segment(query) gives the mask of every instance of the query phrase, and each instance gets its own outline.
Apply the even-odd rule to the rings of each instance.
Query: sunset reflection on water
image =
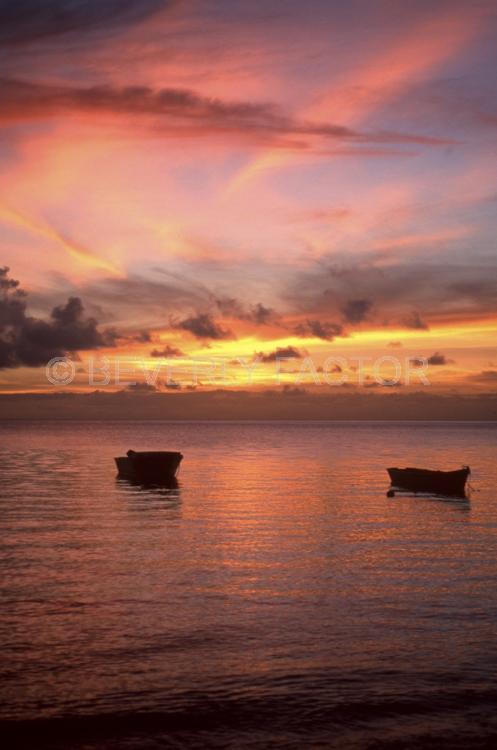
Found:
[[[371,736],[387,742],[432,743],[434,747],[461,747],[497,731],[490,705],[497,696],[494,641],[497,592],[495,583],[497,510],[495,495],[497,431],[494,425],[350,424],[56,424],[30,423],[22,428],[10,423],[0,426],[2,599],[4,604],[0,633],[4,649],[2,669],[2,728],[19,745],[48,747],[55,736],[67,747],[123,748],[134,742],[151,749],[172,741],[193,747],[225,746],[298,748],[303,746],[367,747]],[[386,498],[387,466],[395,464],[455,468],[463,462],[472,465],[475,490],[469,503],[410,497]],[[177,488],[143,487],[116,479],[113,457],[129,447],[139,450],[161,446],[185,453]]]

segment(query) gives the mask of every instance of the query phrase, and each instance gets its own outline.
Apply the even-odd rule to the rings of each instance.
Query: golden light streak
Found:
[[[0,219],[20,227],[30,232],[43,237],[55,243],[60,247],[64,249],[67,254],[81,264],[90,268],[104,270],[114,276],[122,276],[121,272],[115,264],[99,256],[92,251],[75,242],[58,231],[49,225],[34,220],[24,215],[19,212],[4,205],[0,205]]]

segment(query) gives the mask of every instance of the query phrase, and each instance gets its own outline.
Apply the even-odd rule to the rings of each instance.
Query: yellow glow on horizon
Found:
[[[393,339],[399,339],[405,341],[428,343],[433,339],[440,338],[447,339],[463,337],[473,337],[479,335],[493,336],[492,345],[495,341],[495,336],[497,332],[497,320],[486,323],[482,322],[440,325],[426,330],[398,329],[381,329],[366,331],[355,331],[349,338],[340,339],[347,347],[361,344],[389,342]]]
[[[177,347],[184,351],[184,355],[176,357],[152,357],[141,348],[135,356],[128,346],[107,351],[109,356],[120,356],[131,361],[139,359],[152,369],[157,361],[172,361],[176,363],[196,361],[201,362],[208,362],[214,359],[235,360],[239,357],[250,363],[260,354],[266,355],[279,349],[293,347],[305,356],[337,354],[344,349],[375,348],[386,349],[392,341],[400,341],[405,347],[410,348],[441,346],[450,347],[450,340],[457,346],[462,344],[466,347],[493,346],[497,335],[497,321],[440,326],[426,330],[413,330],[396,328],[355,331],[346,337],[339,337],[329,341],[314,337],[305,339],[292,335],[261,339],[255,334],[236,339],[228,339],[209,342],[209,346],[203,346],[196,340],[189,340],[180,336],[176,338],[166,338],[166,331],[152,344],[147,348],[160,348],[169,345]]]

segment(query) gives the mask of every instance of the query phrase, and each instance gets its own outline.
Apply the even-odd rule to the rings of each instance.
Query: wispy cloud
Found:
[[[66,234],[60,232],[48,223],[35,220],[19,212],[4,205],[0,205],[0,221],[8,222],[25,229],[29,232],[43,237],[53,242],[60,247],[77,262],[85,266],[102,270],[113,275],[120,275],[120,270],[115,264],[67,236]]]
[[[24,45],[69,35],[80,35],[88,32],[109,31],[116,27],[133,24],[171,4],[168,0],[100,0],[96,2],[89,0],[79,0],[73,3],[66,0],[15,0],[0,0],[0,43],[12,46]]]
[[[276,104],[252,102],[231,102],[204,96],[190,90],[166,88],[157,90],[146,86],[117,87],[113,86],[73,87],[52,85],[2,78],[0,82],[0,97],[2,101],[1,121],[5,124],[40,119],[44,120],[73,113],[91,113],[93,117],[102,117],[111,115],[115,117],[142,118],[141,126],[159,135],[196,136],[229,135],[266,141],[279,139],[279,148],[285,147],[293,151],[310,148],[314,138],[326,141],[344,141],[357,144],[410,144],[443,145],[450,141],[430,136],[383,131],[371,132],[360,132],[339,124],[301,120],[286,114]]]
[[[486,14],[485,9],[459,8],[443,9],[433,17],[415,19],[414,23],[401,32],[392,35],[383,49],[362,62],[364,55],[357,55],[360,63],[347,69],[344,73],[334,76],[326,91],[315,97],[315,101],[303,110],[303,116],[312,119],[327,119],[331,114],[352,128],[363,127],[369,118],[419,76],[436,68],[454,55],[474,37]],[[229,186],[229,193],[237,190],[253,178],[270,170],[280,168],[292,161],[292,154],[279,154],[263,151],[242,168]]]

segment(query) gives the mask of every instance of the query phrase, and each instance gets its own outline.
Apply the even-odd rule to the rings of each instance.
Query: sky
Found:
[[[497,82],[497,7],[493,0],[334,1],[254,0],[0,0],[0,391],[7,393],[96,390],[240,390],[347,387],[386,385],[422,389],[423,377],[405,377],[412,361],[422,367],[433,393],[494,393],[497,383]],[[47,377],[46,362],[64,356],[71,358],[70,383]]]

